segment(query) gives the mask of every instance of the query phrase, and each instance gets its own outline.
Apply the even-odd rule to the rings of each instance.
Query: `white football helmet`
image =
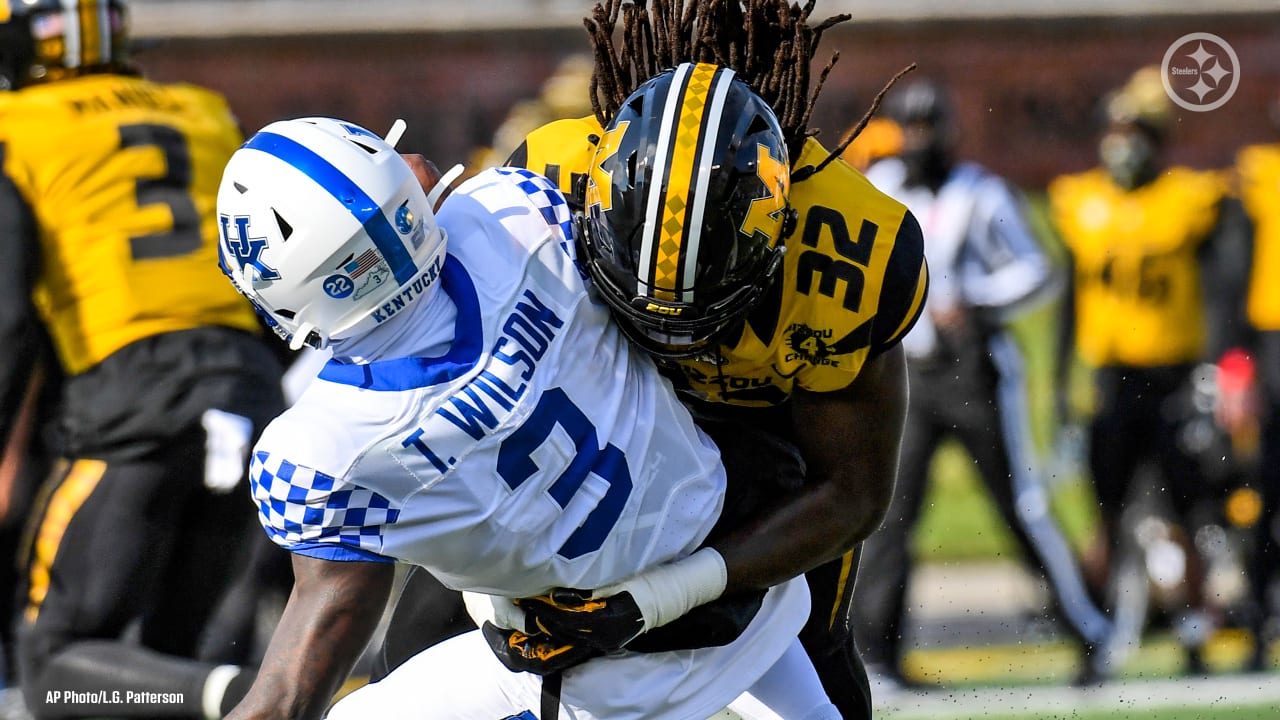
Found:
[[[294,350],[306,345],[321,349],[331,341],[361,335],[434,290],[444,261],[447,235],[436,224],[430,201],[407,163],[386,140],[357,125],[336,119],[315,117],[276,122],[264,127],[235,152],[224,170],[217,201],[220,226],[220,264],[235,286],[252,301]],[[404,125],[399,122],[392,132],[397,138]]]

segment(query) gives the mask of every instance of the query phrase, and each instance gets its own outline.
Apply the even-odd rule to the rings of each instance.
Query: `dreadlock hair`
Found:
[[[591,16],[584,19],[593,49],[595,63],[590,90],[592,108],[601,126],[607,125],[630,94],[643,82],[683,62],[707,62],[730,68],[775,111],[791,157],[797,159],[806,139],[818,133],[808,127],[819,92],[840,56],[836,51],[820,73],[811,91],[811,65],[824,31],[851,18],[849,14],[834,15],[812,27],[808,22],[817,0],[807,0],[803,6],[786,0],[648,0],[648,8],[638,0],[604,0],[595,4]],[[914,65],[897,74],[880,92],[862,120],[818,166],[803,168],[792,176],[793,183],[809,177],[840,156],[874,114],[887,90]],[[615,37],[619,18],[622,22],[621,38]]]

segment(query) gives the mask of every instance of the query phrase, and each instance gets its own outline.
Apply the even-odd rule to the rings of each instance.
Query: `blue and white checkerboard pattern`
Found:
[[[377,553],[382,550],[381,527],[397,522],[400,510],[392,507],[388,499],[373,491],[357,487],[341,487],[345,484],[326,474],[300,466],[266,452],[257,451],[252,459],[250,473],[253,496],[259,508],[261,521],[271,539],[280,546],[287,548],[301,544],[330,543]]]
[[[565,240],[572,239],[572,214],[566,199],[556,186],[547,178],[524,168],[512,167],[500,167],[495,169],[498,173],[519,178],[517,185],[528,194],[533,203],[540,211],[549,226],[559,226]]]

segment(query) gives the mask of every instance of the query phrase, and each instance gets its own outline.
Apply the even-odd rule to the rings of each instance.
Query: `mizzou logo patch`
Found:
[[[831,342],[833,331],[829,329],[815,329],[805,324],[797,323],[788,327],[786,340],[789,350],[784,359],[789,362],[799,360],[812,365],[839,366],[839,361],[829,359],[834,352]]]

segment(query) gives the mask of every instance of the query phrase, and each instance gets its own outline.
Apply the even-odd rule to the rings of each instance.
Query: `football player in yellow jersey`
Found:
[[[1238,153],[1236,165],[1239,194],[1253,226],[1253,254],[1245,311],[1249,331],[1248,346],[1251,350],[1250,365],[1256,377],[1237,384],[1239,393],[1223,393],[1237,402],[1222,404],[1231,409],[1220,413],[1229,429],[1255,424],[1259,439],[1258,478],[1263,500],[1249,572],[1255,606],[1253,624],[1256,635],[1251,664],[1256,671],[1271,667],[1266,644],[1275,639],[1277,626],[1270,590],[1276,576],[1280,543],[1275,518],[1280,495],[1280,143],[1247,146]],[[1273,123],[1280,130],[1280,95],[1271,105]]]
[[[281,409],[279,362],[263,338],[254,312],[217,271],[215,197],[223,166],[242,139],[225,101],[210,91],[187,85],[162,85],[140,78],[127,57],[126,4],[120,0],[0,0],[0,247],[5,256],[0,264],[0,397],[10,397],[26,361],[11,340],[37,323],[50,335],[65,382],[56,420],[58,465],[39,495],[28,533],[27,574],[18,621],[19,680],[35,717],[118,716],[219,717],[252,673],[193,659],[202,627],[232,572],[253,517],[243,495],[247,451],[260,428]],[[243,260],[252,263],[255,246],[248,241]],[[7,409],[1,428],[8,434],[12,407]],[[125,641],[130,626],[137,628],[138,642]]]
[[[920,313],[928,284],[919,226],[904,206],[876,190],[863,176],[809,135],[808,69],[817,38],[784,2],[753,3],[746,13],[735,3],[690,3],[697,20],[681,26],[657,2],[647,14],[640,5],[610,2],[589,21],[598,60],[593,84],[595,117],[555,122],[532,132],[510,161],[549,176],[582,205],[579,239],[588,272],[630,338],[657,357],[705,430],[718,442],[732,477],[734,458],[753,458],[757,465],[740,473],[761,488],[787,486],[768,513],[743,524],[721,547],[731,576],[750,559],[771,569],[750,579],[763,584],[785,580],[798,565],[806,569],[814,607],[802,639],[831,699],[847,719],[870,716],[869,690],[849,633],[848,616],[858,543],[877,527],[888,504],[896,472],[906,393],[901,341]],[[626,22],[654,24],[670,41],[661,51],[636,34],[616,49],[608,43],[619,15]],[[720,89],[735,74],[759,93],[757,105],[731,106]],[[809,33],[788,48],[793,22]],[[662,70],[695,58],[716,62]],[[764,29],[770,21],[786,29],[776,37]],[[784,449],[761,463],[770,446]],[[647,81],[637,90],[626,78]]]
[[[1052,217],[1070,255],[1072,296],[1064,305],[1059,363],[1060,389],[1064,389],[1072,346],[1093,372],[1096,408],[1089,430],[1089,468],[1099,503],[1102,525],[1098,543],[1089,554],[1096,586],[1102,585],[1119,532],[1119,523],[1141,462],[1153,461],[1163,475],[1163,493],[1189,533],[1195,530],[1187,523],[1193,506],[1205,499],[1205,484],[1196,459],[1178,439],[1182,420],[1176,409],[1187,406],[1194,367],[1217,355],[1210,350],[1221,342],[1208,336],[1217,324],[1206,323],[1206,303],[1224,298],[1226,293],[1207,294],[1203,274],[1211,265],[1215,234],[1223,234],[1239,215],[1230,211],[1225,178],[1219,173],[1163,166],[1160,158],[1172,110],[1156,68],[1144,68],[1105,102],[1108,125],[1099,143],[1100,168],[1055,179],[1048,189]],[[1178,629],[1193,671],[1203,670],[1199,650],[1213,628],[1203,592],[1204,565],[1193,543],[1183,536],[1189,604],[1179,612]],[[1065,395],[1059,399],[1059,415],[1067,415]],[[1139,628],[1117,628],[1132,635]]]

